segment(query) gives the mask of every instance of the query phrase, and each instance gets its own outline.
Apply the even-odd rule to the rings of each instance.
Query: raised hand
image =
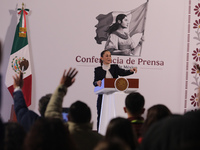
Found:
[[[20,70],[19,75],[15,74],[17,75],[13,76],[13,80],[14,80],[13,86],[14,88],[18,87],[22,88],[23,86],[23,74]]]
[[[97,80],[97,84],[100,88],[101,87],[102,81],[100,79],[98,82]]]
[[[70,68],[67,73],[66,75],[66,68],[64,71],[63,75],[61,79],[60,84],[62,84],[67,88],[71,86],[74,82],[75,80],[75,76],[77,75],[78,71],[74,68],[72,68],[74,69]]]

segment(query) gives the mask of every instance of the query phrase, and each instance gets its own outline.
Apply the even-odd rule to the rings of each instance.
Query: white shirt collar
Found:
[[[108,71],[110,68],[110,64],[106,65],[108,64],[103,64],[102,67],[104,70]]]

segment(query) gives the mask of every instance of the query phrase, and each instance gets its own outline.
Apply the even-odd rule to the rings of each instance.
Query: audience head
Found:
[[[0,149],[3,149],[2,145],[3,147],[4,130],[4,126],[2,122],[1,117],[0,118]],[[1,39],[0,42],[0,69],[1,67],[1,62],[2,54],[1,43]],[[1,73],[0,75],[0,111],[1,109]]]
[[[52,118],[41,118],[36,121],[27,135],[27,136],[24,142],[24,149],[27,150],[58,150],[56,149],[63,150],[73,150],[73,147],[71,139],[67,126],[66,127],[62,121],[63,120]]]
[[[4,130],[4,125],[0,117],[0,149],[3,149],[3,143],[5,128]]]
[[[116,137],[122,139],[129,147],[130,145],[131,150],[135,149],[137,145],[136,136],[136,135],[132,127],[131,122],[127,119],[119,117],[113,119],[109,122],[106,133],[105,138],[106,139],[108,140]]]
[[[2,54],[1,43],[1,39],[0,42],[0,68],[1,70],[1,66]],[[0,76],[0,111],[1,109],[1,94],[2,96],[1,89],[1,73]]]
[[[172,114],[168,107],[162,104],[156,104],[158,105],[154,105],[148,109],[147,114],[147,118],[151,118],[155,120],[159,120],[163,118],[171,115]]]
[[[151,125],[155,122],[160,120],[173,114],[171,112],[166,106],[162,104],[156,104],[158,105],[154,105],[148,109],[147,114],[146,120],[145,120],[143,128],[144,132],[146,132]]]
[[[52,95],[53,94],[48,94],[40,98],[39,103],[39,108],[38,109],[42,117],[44,117],[45,111],[49,102]]]
[[[111,138],[113,139],[105,140],[105,139],[103,140],[98,143],[94,150],[131,150],[130,148],[125,142],[118,138]]]
[[[128,95],[127,96],[125,100],[125,112],[126,112],[132,115],[132,116],[136,115],[140,115],[144,112],[145,108],[144,110],[145,99],[144,98],[140,93],[136,92],[133,92]]]
[[[1,65],[2,55],[1,42],[0,40],[0,67]]]
[[[91,119],[91,111],[89,107],[85,103],[80,101],[77,101],[75,102],[71,105],[69,109],[68,116],[69,121],[76,123],[89,123]]]
[[[22,150],[23,144],[26,134],[25,130],[24,129],[19,123],[13,122],[8,122],[4,124],[5,128],[4,145],[4,150]]]

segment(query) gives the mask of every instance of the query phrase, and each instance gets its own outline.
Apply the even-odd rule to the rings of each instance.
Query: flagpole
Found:
[[[148,8],[148,4],[149,0],[147,0],[147,4],[145,16],[144,20],[145,18],[144,22],[143,27],[144,25],[144,30],[142,36],[144,36],[145,27],[146,21],[146,16]],[[139,56],[141,56],[141,50],[140,52]],[[142,49],[142,43],[141,45],[141,49]]]
[[[24,10],[24,3],[22,3],[22,10]]]
[[[146,9],[147,7],[145,15],[144,27],[145,27],[146,21],[146,16],[148,8],[148,4],[149,0],[147,0],[147,5]],[[144,36],[144,32],[143,30],[143,34]],[[144,30],[145,30],[145,29],[144,28]]]

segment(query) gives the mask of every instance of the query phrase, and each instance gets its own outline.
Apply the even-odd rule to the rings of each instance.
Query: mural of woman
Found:
[[[110,26],[107,31],[107,32],[109,35],[108,39],[105,45],[105,49],[110,51],[112,55],[123,55],[127,56],[134,55],[134,50],[139,47],[140,47],[143,41],[143,36],[141,39],[138,43],[137,46],[130,36],[129,33],[128,33],[124,30],[127,29],[129,25],[129,21],[126,15],[124,14],[118,14],[116,18],[115,23]]]

